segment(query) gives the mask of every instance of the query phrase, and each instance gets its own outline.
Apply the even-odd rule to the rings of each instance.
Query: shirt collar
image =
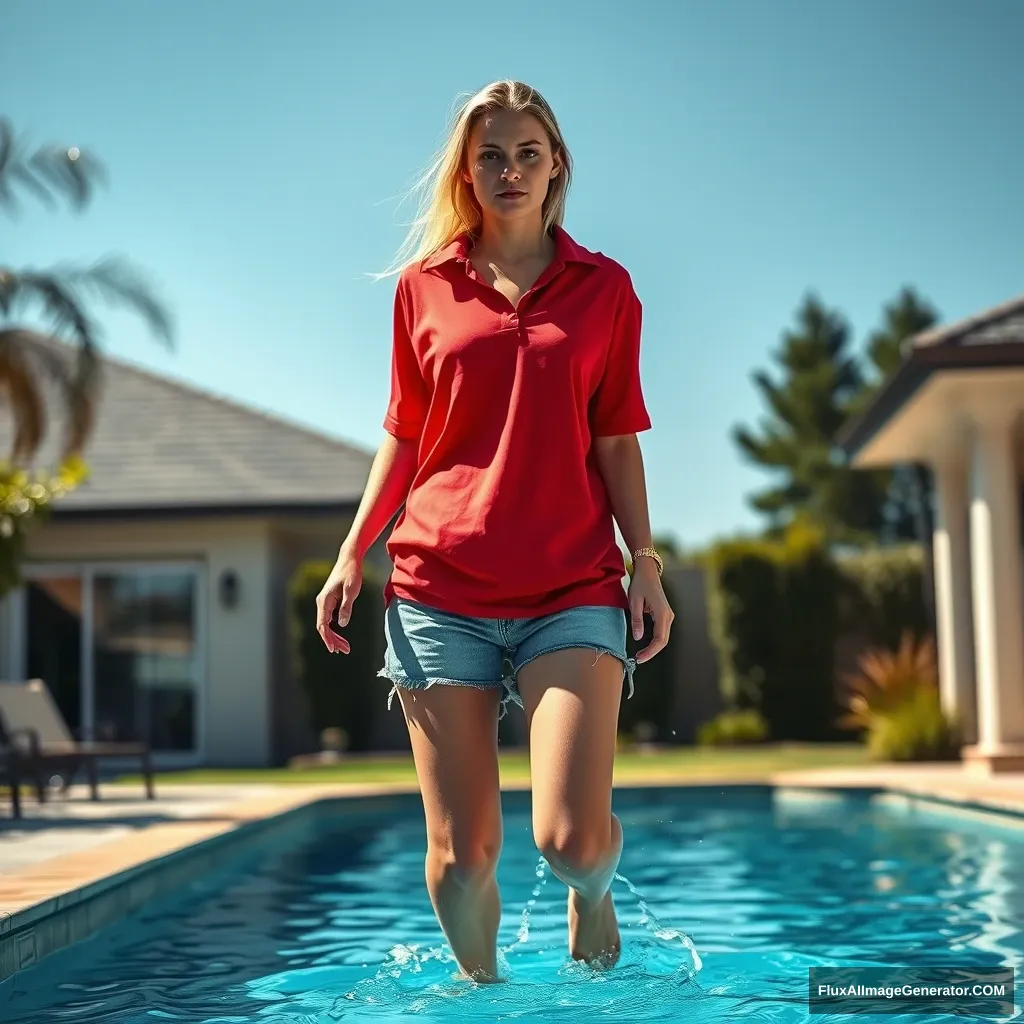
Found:
[[[421,267],[426,270],[435,267],[452,260],[461,260],[467,257],[470,247],[470,237],[468,232],[463,232],[454,239],[423,262]]]
[[[581,246],[559,225],[554,225],[552,231],[556,246],[554,259],[563,263],[576,262],[594,265],[599,263],[597,255]],[[472,247],[469,232],[463,232],[424,262],[422,266],[424,270],[439,266],[453,260],[462,261],[468,258],[468,254]]]

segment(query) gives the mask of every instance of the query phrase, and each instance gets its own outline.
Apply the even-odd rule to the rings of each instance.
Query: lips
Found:
[[[498,194],[499,197],[512,198],[518,197],[526,194],[524,191],[511,189],[510,190],[506,190]]]

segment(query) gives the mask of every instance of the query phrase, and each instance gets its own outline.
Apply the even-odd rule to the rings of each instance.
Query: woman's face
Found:
[[[560,172],[560,166],[554,156],[549,138],[540,121],[531,114],[499,110],[481,116],[470,133],[465,180],[470,183],[485,217],[512,218],[539,217],[550,181]]]

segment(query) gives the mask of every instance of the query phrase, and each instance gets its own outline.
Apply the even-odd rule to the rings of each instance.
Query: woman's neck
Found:
[[[542,220],[536,220],[490,221],[485,219],[481,228],[479,237],[474,247],[478,255],[509,264],[529,261],[550,255],[555,243],[550,235],[544,231]]]

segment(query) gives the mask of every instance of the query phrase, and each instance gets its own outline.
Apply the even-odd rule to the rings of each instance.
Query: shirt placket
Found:
[[[464,265],[467,275],[481,286],[496,294],[501,301],[507,306],[509,311],[502,313],[502,328],[516,330],[522,339],[526,335],[520,324],[520,316],[526,303],[541,288],[547,284],[563,269],[565,264],[557,255],[533,284],[520,298],[518,306],[513,306],[507,297],[483,279],[476,270],[468,256],[458,257]]]

